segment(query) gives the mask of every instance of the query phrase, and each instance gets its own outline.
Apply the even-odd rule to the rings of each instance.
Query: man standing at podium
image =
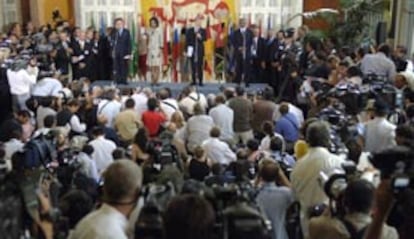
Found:
[[[235,31],[232,39],[232,44],[234,48],[234,58],[236,62],[236,71],[235,82],[240,85],[243,81],[248,87],[249,83],[249,80],[251,73],[252,54],[251,49],[252,47],[254,34],[247,26],[246,19],[242,18],[239,21],[239,30]]]
[[[119,84],[127,84],[128,67],[128,63],[131,58],[131,39],[130,32],[124,28],[124,20],[121,18],[117,18],[114,22],[115,28],[111,35],[111,46],[113,62],[113,69],[114,81]]]
[[[200,86],[204,85],[203,84],[203,79],[204,47],[204,43],[206,40],[206,31],[201,25],[203,17],[200,15],[198,15],[195,22],[195,26],[187,31],[186,37],[186,41],[187,57],[190,59],[192,71],[192,77],[193,85],[195,85],[198,81]]]

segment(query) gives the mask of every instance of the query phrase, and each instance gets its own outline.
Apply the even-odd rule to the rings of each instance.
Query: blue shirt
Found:
[[[282,135],[284,138],[286,142],[295,142],[298,140],[299,136],[299,124],[295,115],[289,112],[281,117],[276,123],[276,132]]]
[[[291,204],[293,203],[294,199],[293,194],[290,188],[284,187],[279,187],[272,183],[266,183],[261,187],[257,196],[256,201],[258,205],[263,211],[272,224],[272,239],[289,239],[285,228],[285,223],[286,211]]]

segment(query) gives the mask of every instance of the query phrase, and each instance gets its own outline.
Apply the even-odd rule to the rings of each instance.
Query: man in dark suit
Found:
[[[265,55],[266,61],[266,81],[269,85],[274,86],[276,77],[277,75],[278,67],[278,63],[276,57],[278,53],[278,49],[279,45],[276,36],[275,32],[273,29],[269,29],[268,32],[268,38],[266,41],[266,57]]]
[[[57,44],[55,48],[56,50],[56,54],[53,58],[55,65],[57,71],[60,71],[61,75],[65,76],[69,74],[69,66],[71,59],[71,55],[73,52],[72,48],[70,48],[70,42],[68,37],[68,33],[66,31],[62,31],[59,35],[59,41]]]
[[[249,80],[251,72],[251,49],[253,42],[253,32],[249,29],[247,27],[246,19],[241,18],[239,22],[239,29],[234,32],[232,39],[232,44],[235,50],[234,53],[234,58],[236,62],[236,75],[235,82],[239,84],[245,81],[246,87],[249,83]]]
[[[131,58],[131,50],[132,52],[131,43],[131,39],[130,32],[124,28],[124,20],[121,18],[117,18],[114,22],[115,28],[111,35],[112,58],[114,64],[113,68],[114,76],[114,80],[119,84],[127,84],[128,67],[128,63]]]
[[[91,72],[90,67],[96,67],[92,65],[92,63],[93,45],[89,42],[86,39],[85,33],[86,32],[82,31],[79,33],[78,39],[74,41],[72,45],[73,47],[72,66],[73,72],[73,78],[77,80],[81,79],[82,77],[86,77],[90,79],[91,75]]]
[[[266,43],[264,38],[260,36],[260,31],[259,26],[255,25],[251,27],[254,35],[253,41],[251,49],[252,61],[252,71],[250,83],[262,83],[266,82],[264,77],[264,73],[266,66],[265,57],[266,47]]]
[[[203,79],[204,47],[204,43],[206,40],[206,30],[201,27],[202,16],[198,16],[195,23],[195,26],[186,32],[186,42],[187,56],[190,57],[192,72],[192,78],[193,84],[194,86],[199,79],[199,85],[202,86],[203,84]]]

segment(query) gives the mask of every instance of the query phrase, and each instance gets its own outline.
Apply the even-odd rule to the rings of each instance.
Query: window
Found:
[[[254,22],[257,24],[261,23],[260,22],[260,20],[262,25],[266,23],[265,22],[264,14],[262,13],[256,13],[254,17]]]
[[[270,7],[274,7],[278,6],[278,1],[281,1],[279,0],[269,0],[269,5]],[[283,1],[285,0],[281,0]]]
[[[85,0],[85,6],[93,6],[94,4],[94,0]]]
[[[111,0],[111,5],[121,5],[121,1],[119,0]]]
[[[266,5],[266,1],[264,0],[256,0],[255,8],[256,7],[265,7]]]
[[[106,5],[107,4],[107,0],[98,0],[98,4],[99,6]]]
[[[241,6],[246,7],[252,6],[251,5],[252,0],[242,0],[241,2]]]

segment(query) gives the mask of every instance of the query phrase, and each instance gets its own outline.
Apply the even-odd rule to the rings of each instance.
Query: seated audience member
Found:
[[[149,139],[147,131],[145,128],[140,128],[136,134],[133,143],[131,147],[131,156],[132,160],[139,164],[139,165],[149,160],[150,156],[148,152],[149,143]]]
[[[205,178],[204,181],[207,186],[220,185],[222,186],[227,183],[231,183],[235,181],[234,177],[227,174],[225,174],[225,169],[222,165],[218,163],[214,163],[211,167],[211,171],[212,175]]]
[[[210,173],[210,167],[212,163],[211,162],[207,156],[203,148],[199,146],[197,146],[194,151],[194,156],[189,163],[188,168],[189,175],[191,179],[194,179],[199,181],[203,181]]]
[[[283,152],[283,141],[278,137],[273,137],[271,138],[270,147],[270,157],[276,160],[276,161],[289,167],[293,167],[294,166],[296,162],[294,158],[294,157],[287,153]]]
[[[179,106],[177,100],[173,98],[172,99],[171,90],[168,88],[163,88],[165,89],[161,89],[159,93],[160,103],[160,107],[165,114],[168,122],[169,121],[170,121],[172,116],[175,112],[179,110]]]
[[[81,152],[80,152],[78,156],[78,160],[80,169],[79,170],[83,175],[91,179],[93,179],[97,182],[99,182],[100,178],[100,177],[97,170],[96,163],[92,158],[92,156],[94,152],[94,148],[90,145],[84,145]]]
[[[114,161],[123,159],[127,159],[126,153],[124,148],[119,147],[117,148],[112,152],[112,156],[114,160]]]
[[[262,127],[262,131],[264,134],[265,135],[264,138],[262,138],[259,148],[259,150],[264,151],[269,151],[270,149],[270,142],[272,137],[277,137],[281,139],[283,143],[283,150],[284,152],[286,147],[285,142],[283,136],[275,132],[275,129],[272,123],[273,122],[267,121],[263,123]]]
[[[256,201],[258,205],[264,212],[267,218],[271,221],[272,227],[272,239],[287,239],[289,238],[286,231],[285,225],[286,211],[293,202],[294,200],[293,194],[290,188],[285,186],[277,186],[282,185],[287,182],[286,176],[282,175],[283,173],[278,163],[275,162],[271,159],[265,159],[260,163],[259,178],[261,182],[261,186],[258,194],[256,198]]]
[[[196,87],[192,86],[187,86],[183,91],[183,98],[179,101],[179,105],[183,112],[186,117],[187,118],[192,116],[195,114],[194,109],[195,105],[198,103],[204,112],[206,110],[208,105],[207,100],[204,94],[197,92],[197,91]]]
[[[38,128],[33,134],[33,138],[35,138],[41,135],[47,135],[52,129],[56,127],[56,119],[55,115],[48,115],[44,118],[43,122],[43,126],[42,128]]]
[[[33,87],[32,92],[32,96],[39,97],[52,97],[50,96],[57,97],[61,97],[60,93],[63,89],[63,85],[62,84],[58,79],[53,76],[51,77],[46,77],[40,78],[40,79]]]
[[[223,95],[219,95],[215,97],[215,107],[214,107],[209,111],[209,115],[212,117],[214,122],[216,126],[220,128],[221,132],[221,136],[220,138],[226,142],[231,143],[234,141],[234,137],[233,126],[234,117],[233,110],[225,104],[225,99]]]
[[[84,217],[77,225],[75,229],[68,238],[70,239],[96,239],[107,238],[128,239],[128,221],[131,214],[137,205],[143,177],[141,169],[133,162],[129,160],[118,160],[109,166],[103,175],[104,182],[103,189],[103,201],[104,203],[100,208]]]
[[[52,97],[47,97],[39,101],[40,104],[37,109],[36,114],[36,120],[37,128],[39,129],[44,127],[43,121],[44,123],[44,118],[48,116],[49,115],[53,115],[54,117],[57,113],[52,107],[53,101]]]
[[[258,141],[255,139],[250,139],[247,143],[246,148],[247,160],[252,163],[255,163],[259,161],[263,158],[266,153],[265,152],[260,150]]]
[[[166,121],[167,119],[165,114],[159,106],[159,102],[155,98],[152,98],[148,99],[148,110],[143,113],[142,116],[142,121],[144,126],[148,131],[149,136],[153,138],[153,137],[157,137],[160,133],[162,126]]]
[[[92,159],[95,161],[97,169],[99,174],[102,174],[105,170],[113,161],[112,152],[117,148],[115,143],[112,141],[105,138],[105,135],[102,127],[95,127],[92,132],[94,139],[88,144],[93,147],[94,151],[92,155]]]
[[[225,165],[229,165],[231,162],[236,160],[236,155],[231,149],[228,144],[224,142],[219,139],[220,137],[221,132],[219,128],[217,127],[213,127],[210,132],[210,138],[204,141],[201,146],[205,150],[207,157],[213,161],[213,162],[218,163]]]
[[[12,171],[12,161],[11,161],[13,154],[19,151],[23,151],[24,144],[22,141],[22,131],[21,126],[16,126],[16,128],[15,128],[10,131],[9,130],[8,140],[3,145],[5,152],[4,160],[5,160],[7,167],[8,171]]]
[[[17,112],[17,121],[21,124],[22,128],[22,141],[24,142],[28,142],[30,139],[33,133],[34,129],[34,127],[31,122],[31,116],[29,111],[25,110],[20,110],[22,111]]]
[[[203,108],[197,103],[194,107],[194,115],[188,121],[186,125],[186,131],[185,131],[187,147],[189,152],[194,152],[194,150],[197,145],[201,145],[204,141],[208,139],[210,131],[214,125],[213,119],[209,116],[205,114]]]
[[[172,123],[175,125],[176,129],[175,135],[176,139],[182,141],[185,145],[186,138],[186,134],[185,136],[186,130],[186,123],[184,119],[184,117],[181,111],[176,111],[172,116],[170,122],[171,123]]]
[[[86,129],[86,124],[82,123],[81,122],[77,114],[78,111],[80,107],[79,101],[74,99],[74,100],[69,101],[67,105],[62,111],[58,112],[56,116],[57,122],[57,126],[60,127],[68,127],[70,130],[70,136],[78,135],[84,133]]]
[[[93,207],[93,201],[91,197],[85,192],[78,189],[74,189],[63,195],[59,202],[59,208],[63,216],[68,219],[68,226],[70,230],[73,230],[79,221],[81,221],[86,215],[92,211]]]
[[[116,89],[110,89],[105,92],[102,98],[103,98],[99,103],[97,109],[97,118],[101,117],[105,119],[105,126],[108,127],[113,127],[115,119],[115,118],[121,111],[122,105],[118,100],[118,95],[116,91]]]
[[[368,226],[371,224],[372,220],[371,215],[374,204],[374,193],[375,189],[373,185],[364,179],[358,179],[360,180],[351,181],[347,186],[344,193],[344,197],[342,203],[345,208],[345,215],[341,218],[330,215],[325,215],[311,219],[309,225],[309,239],[329,239],[334,238],[339,239],[358,238],[362,238]],[[398,239],[399,237],[397,232],[394,228],[384,225],[381,237],[378,239]]]
[[[165,239],[178,239],[176,238],[185,239],[209,239],[213,237],[215,214],[212,206],[207,200],[199,196],[193,195],[182,195],[173,199],[169,204],[165,213],[164,221]]]
[[[306,134],[308,126],[312,123],[318,120],[317,118],[310,118],[306,120],[302,126],[301,131],[301,137],[296,143],[294,147],[294,155],[297,161],[298,160],[300,159],[307,154],[308,149],[308,145],[305,139],[306,139]]]
[[[300,126],[298,121],[295,115],[294,114],[289,112],[289,105],[287,104],[281,104],[279,110],[282,116],[281,117],[276,123],[276,127],[275,131],[281,135],[282,135],[286,143],[286,151],[289,152],[293,152],[294,145],[299,138],[299,132]]]
[[[130,98],[130,99],[127,100],[125,104],[126,108],[116,116],[114,124],[114,127],[117,132],[119,136],[121,141],[126,145],[132,142],[139,128],[141,123],[138,115],[135,110],[135,104],[134,100]]]

